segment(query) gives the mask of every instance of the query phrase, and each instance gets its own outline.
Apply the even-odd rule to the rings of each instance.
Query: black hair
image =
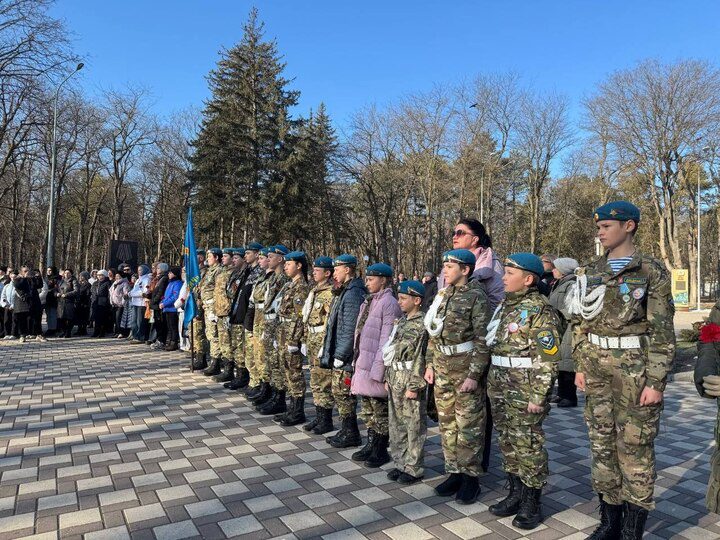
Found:
[[[457,223],[468,227],[474,235],[478,237],[478,246],[484,248],[492,248],[492,242],[491,238],[487,233],[485,226],[478,220],[471,218],[463,218]]]

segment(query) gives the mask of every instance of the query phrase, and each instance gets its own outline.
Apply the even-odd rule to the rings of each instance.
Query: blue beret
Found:
[[[196,249],[196,255],[203,255],[203,257],[206,253],[206,250],[204,249]]]
[[[541,277],[545,272],[542,261],[537,255],[530,253],[516,253],[507,257],[504,265],[527,271],[535,274]]]
[[[290,252],[290,250],[285,246],[281,244],[277,244],[270,247],[268,253],[272,253],[284,256]]]
[[[306,263],[307,261],[306,254],[301,251],[292,251],[294,252],[287,253],[284,257],[285,261],[302,262]]]
[[[425,289],[424,285],[420,282],[415,280],[407,280],[402,282],[398,286],[398,293],[403,294],[419,297],[424,297],[425,293]]]
[[[597,221],[607,220],[626,221],[631,220],[637,223],[640,223],[640,210],[634,205],[626,201],[617,201],[613,202],[610,202],[596,209],[594,215],[594,220]]]
[[[237,255],[243,258],[246,252],[246,248],[242,247],[235,247],[237,248],[233,248],[233,255]]]
[[[256,251],[258,252],[263,249],[264,246],[261,243],[257,242],[250,242],[245,248],[245,250],[250,251]]]
[[[357,267],[357,258],[352,255],[346,254],[342,254],[334,259],[333,264],[335,266],[339,266],[343,265]]]
[[[392,277],[393,273],[390,265],[383,263],[377,263],[368,267],[366,273],[367,276]]]
[[[217,257],[221,257],[223,253],[222,249],[218,247],[214,247],[207,250],[208,253],[211,253]]]
[[[229,247],[227,247],[222,249],[222,255],[227,254],[231,256],[235,254],[234,253],[235,248]]]
[[[319,256],[314,260],[313,266],[316,267],[326,269],[333,269],[333,259],[327,256]]]
[[[476,264],[476,258],[474,254],[470,251],[466,249],[455,249],[447,251],[443,254],[443,262],[453,262],[466,265],[473,266]]]
[[[268,247],[264,247],[260,250],[259,254],[262,256],[263,256],[267,257],[270,248]]]

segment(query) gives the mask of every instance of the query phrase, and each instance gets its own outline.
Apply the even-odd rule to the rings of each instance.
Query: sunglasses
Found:
[[[453,237],[462,237],[466,235],[469,235],[476,236],[470,232],[458,229],[453,231]]]

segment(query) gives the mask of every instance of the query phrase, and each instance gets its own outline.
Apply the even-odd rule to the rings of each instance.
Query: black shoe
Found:
[[[577,401],[573,401],[568,399],[561,399],[557,402],[557,406],[561,408],[577,407]]]
[[[239,370],[236,370],[235,378],[233,380],[226,383],[222,386],[231,390],[239,390],[248,386],[242,382],[244,382],[239,373]]]
[[[368,429],[368,435],[367,442],[363,448],[356,452],[352,454],[351,459],[358,462],[363,462],[368,459],[371,453],[373,445],[375,438],[375,431],[372,429]]]
[[[290,398],[290,402],[288,406],[286,407],[285,411],[280,412],[273,417],[273,421],[277,423],[281,423],[289,414],[292,414],[293,410],[294,403],[292,399],[293,398]]]
[[[332,446],[336,448],[344,448],[360,446],[361,442],[361,438],[357,424],[357,418],[354,412],[350,414],[350,415],[342,419],[342,427],[335,436],[326,438],[326,441]]]
[[[275,390],[268,382],[262,382],[261,385],[261,390],[259,394],[255,397],[252,400],[253,405],[257,408],[268,401],[272,396]]]
[[[370,455],[364,463],[365,466],[371,468],[377,468],[391,461],[391,457],[387,450],[388,442],[389,438],[387,434],[383,435],[376,434],[373,446]]]
[[[228,382],[233,380],[234,366],[234,361],[230,360],[221,359],[220,363],[221,367],[220,373],[215,376],[214,380],[219,383],[223,383]]]
[[[266,416],[273,415],[285,412],[287,410],[287,406],[285,398],[286,394],[284,390],[277,390],[276,393],[275,398],[270,400],[259,408],[258,411],[261,414]]]
[[[416,483],[423,479],[421,477],[417,477],[404,472],[400,474],[397,480],[398,483],[405,485],[411,485]]]
[[[403,472],[396,468],[390,470],[387,474],[387,478],[392,481],[398,481],[399,477],[403,474],[405,474]]]
[[[304,425],[303,428],[304,431],[313,431],[313,429],[317,426],[320,421],[320,417],[322,413],[321,411],[322,407],[318,406],[316,406],[316,416],[309,422]]]
[[[530,530],[535,528],[543,521],[542,510],[542,506],[540,502],[540,498],[542,493],[542,489],[529,487],[523,484],[522,489],[520,506],[517,514],[512,523],[513,526],[521,529]]]
[[[520,505],[522,489],[522,483],[519,477],[510,473],[508,475],[508,484],[509,492],[506,498],[489,507],[489,511],[494,515],[500,517],[506,517],[517,514]]]
[[[203,371],[203,375],[208,376],[212,376],[220,374],[220,358],[211,358],[209,365]]]
[[[192,362],[192,369],[193,371],[206,369],[207,365],[205,354],[196,354]]]
[[[624,506],[624,515],[620,540],[641,540],[644,532],[645,525],[648,515],[648,510],[628,502],[626,502]]]
[[[280,421],[280,425],[287,427],[298,425],[306,421],[304,410],[304,397],[291,398],[290,397],[291,409],[287,414],[284,419]]]
[[[552,403],[557,403],[560,401],[560,397],[557,395],[553,395],[552,398],[550,398],[549,402]]]
[[[236,379],[239,386],[235,389],[239,390],[243,389],[249,386],[250,380],[250,376],[249,371],[244,367],[240,367],[236,372]]]
[[[263,387],[263,383],[261,383],[256,386],[252,387],[249,386],[244,389],[243,392],[246,398],[251,401],[257,397],[262,391]]]
[[[456,495],[456,501],[460,504],[467,505],[475,502],[480,494],[481,490],[479,485],[478,476],[471,476],[463,473],[461,486]]]
[[[440,484],[435,488],[435,493],[440,496],[447,497],[454,495],[458,492],[461,487],[462,483],[462,475],[459,473],[451,473],[447,479]]]
[[[327,408],[321,407],[320,418],[319,422],[312,431],[314,434],[321,435],[332,431],[335,429],[333,424],[332,417],[332,408]]]
[[[605,502],[600,494],[600,524],[588,538],[587,540],[619,540],[623,525],[623,511],[624,507],[622,504],[612,505]]]

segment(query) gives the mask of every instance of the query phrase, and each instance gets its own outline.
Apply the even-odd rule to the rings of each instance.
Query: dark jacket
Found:
[[[109,296],[111,283],[108,279],[101,281],[99,280],[93,283],[91,289],[91,306],[95,311],[98,307],[102,310],[108,310],[110,306]]]
[[[577,278],[574,274],[570,274],[556,281],[553,289],[548,298],[549,303],[553,306],[560,316],[562,323],[562,327],[560,330],[564,329],[561,339],[560,351],[561,353],[561,359],[558,365],[559,371],[575,372],[575,367],[572,355],[572,335],[573,329],[570,323],[572,316],[567,309],[566,305],[566,301],[571,289]]]
[[[438,287],[437,278],[433,277],[428,283],[424,284],[425,288],[425,294],[421,306],[423,311],[427,312],[428,309],[432,303],[438,291]]]
[[[32,295],[32,282],[31,278],[21,277],[16,277],[13,282],[15,288],[14,313],[27,313],[31,311]]]
[[[361,278],[354,278],[337,292],[338,296],[334,300],[328,320],[326,333],[323,348],[323,355],[320,361],[321,368],[332,368],[335,359],[342,361],[344,365],[343,369],[350,370],[353,359],[353,349],[355,329],[360,309],[365,299],[367,291]]]
[[[161,303],[163,298],[169,281],[167,272],[163,272],[159,274],[156,285],[152,291],[150,301],[150,308],[154,310],[160,310],[159,304]]]
[[[65,319],[74,320],[75,316],[75,309],[77,293],[77,281],[73,276],[68,280],[63,280],[59,288],[59,292],[57,302],[57,317],[60,319]]]
[[[76,285],[75,308],[75,319],[78,325],[86,325],[88,321],[90,312],[91,290],[91,284],[86,281],[82,282],[78,280]]]
[[[235,289],[235,293],[231,301],[230,324],[244,324],[249,304],[250,296],[252,289],[252,284],[248,284],[251,271],[250,267],[246,266],[237,277],[232,274],[228,282],[229,291]]]
[[[55,275],[47,277],[45,281],[47,288],[47,292],[45,296],[45,304],[46,308],[54,308],[58,306],[57,292],[57,287],[60,280],[59,276]]]

